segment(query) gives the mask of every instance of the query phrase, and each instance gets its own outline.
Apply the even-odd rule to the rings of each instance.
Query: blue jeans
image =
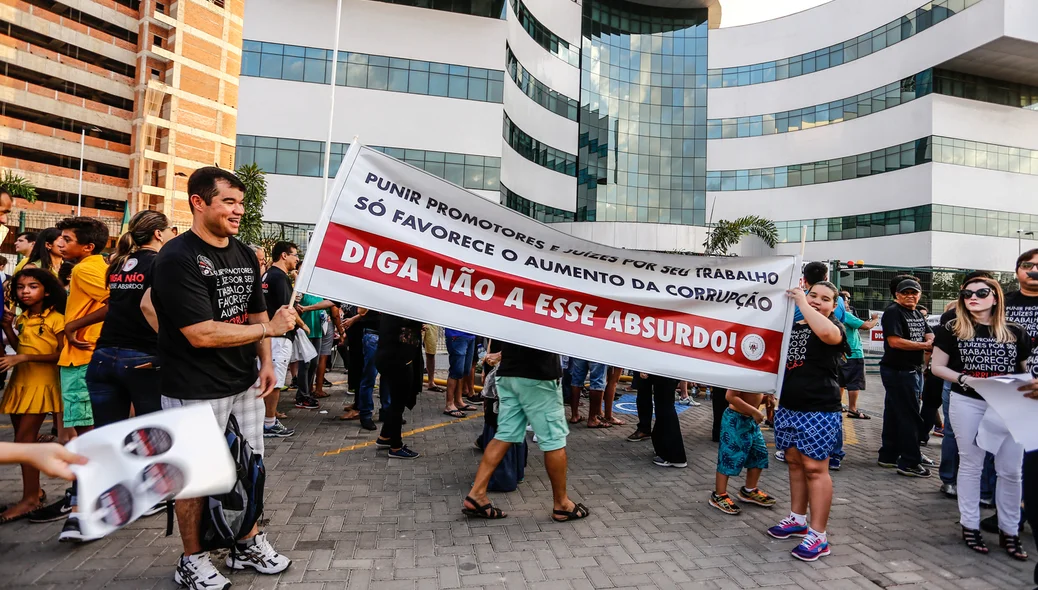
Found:
[[[446,341],[449,358],[449,367],[448,376],[450,379],[459,380],[467,377],[472,370],[476,342],[474,337],[447,336]]]
[[[131,403],[137,416],[161,410],[160,363],[158,357],[141,351],[122,348],[101,348],[94,351],[86,375],[86,381],[94,416],[94,426],[97,428],[129,418]]]
[[[922,458],[919,448],[919,437],[923,424],[919,406],[919,399],[922,389],[922,376],[919,370],[900,370],[881,365],[880,372],[885,391],[882,432],[882,445],[878,453],[880,463],[896,463],[898,468],[908,468],[920,465]]]
[[[374,406],[373,396],[375,380],[378,374],[375,364],[375,359],[379,338],[377,333],[364,333],[362,341],[364,362],[357,400],[357,408],[360,413],[361,420],[371,420],[373,416]],[[389,396],[384,393],[380,396],[383,409],[388,406]]]
[[[955,484],[958,470],[958,446],[949,416],[950,391],[951,383],[946,382],[942,392],[942,403],[944,422],[944,436],[941,447],[941,461],[939,469],[939,475],[942,482],[946,484]],[[994,497],[997,476],[994,469],[994,456],[990,453],[986,453],[981,479],[981,498],[986,500]]]
[[[844,442],[843,415],[841,415],[840,430],[836,445],[830,454],[830,458],[834,458],[841,461],[843,460],[846,454],[844,451]]]

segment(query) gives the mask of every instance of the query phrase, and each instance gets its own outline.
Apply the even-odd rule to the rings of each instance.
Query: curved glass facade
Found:
[[[577,121],[578,101],[551,89],[546,85],[539,81],[520,64],[506,42],[506,70],[519,89],[531,99],[549,111],[573,121]]]
[[[714,139],[759,136],[799,131],[855,119],[898,106],[929,94],[933,91],[933,75],[931,69],[921,73],[864,93],[844,99],[784,112],[736,118],[712,119],[708,121],[708,139]]]
[[[732,191],[755,190],[813,185],[865,177],[880,174],[931,162],[931,136],[887,148],[830,160],[761,169],[710,171],[707,175],[707,185],[709,191]]]
[[[507,207],[543,223],[564,222],[571,222],[575,220],[575,213],[540,204],[520,196],[501,183],[500,187],[501,203]]]
[[[801,227],[807,227],[807,241],[829,241],[868,238],[931,231],[1009,238],[1017,237],[1017,230],[1038,232],[1038,215],[935,204],[880,212],[829,218],[775,222],[779,233],[779,242],[795,243],[801,241]]]
[[[1038,87],[939,69],[928,69],[918,74],[867,92],[844,99],[784,112],[736,118],[712,119],[708,121],[708,139],[715,139],[758,136],[799,131],[855,119],[901,105],[932,93],[1033,110],[1038,110]]]
[[[658,8],[617,0],[587,0],[583,1],[577,203],[576,220],[667,223],[704,225],[705,221],[706,187],[707,9],[678,10]]]
[[[580,55],[578,49],[552,32],[533,15],[521,0],[510,0],[511,6],[520,24],[535,42],[552,54],[573,66],[579,66]]]
[[[709,84],[711,88],[736,87],[770,82],[804,75],[834,67],[862,58],[891,46],[920,33],[978,3],[983,0],[935,0],[924,4],[919,8],[897,19],[855,38],[821,49],[783,59],[750,65],[709,70]]]
[[[735,191],[793,187],[841,181],[880,174],[931,162],[935,162],[998,171],[1038,176],[1038,150],[937,136],[931,136],[887,148],[831,160],[769,168],[741,170],[709,171],[707,175],[708,191]]]
[[[508,116],[504,113],[503,138],[510,147],[526,159],[550,170],[570,176],[576,176],[577,162],[577,156],[549,146],[527,134],[512,122]]]
[[[499,103],[503,103],[503,88],[504,72],[460,65],[339,51],[336,85],[342,86]],[[326,84],[331,80],[332,50],[246,40],[243,44],[241,75],[246,76]]]

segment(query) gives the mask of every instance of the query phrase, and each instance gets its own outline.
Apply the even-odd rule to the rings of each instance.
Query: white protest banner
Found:
[[[309,247],[296,287],[298,291],[535,348],[650,373],[749,391],[774,392],[779,387],[793,306],[784,293],[799,280],[795,256],[751,258],[691,256],[612,248],[570,236],[355,142],[345,156]]]

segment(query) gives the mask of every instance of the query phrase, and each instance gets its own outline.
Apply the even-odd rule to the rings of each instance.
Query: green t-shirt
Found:
[[[844,316],[842,323],[845,325],[847,334],[847,342],[851,349],[851,353],[846,357],[857,359],[864,358],[862,345],[859,334],[859,330],[865,322],[858,318],[852,313],[847,311]]]
[[[323,310],[313,311],[304,312],[301,316],[302,321],[306,324],[309,330],[308,338],[323,338],[323,333],[322,316]],[[304,294],[299,304],[304,307],[313,305],[322,302],[324,298],[313,296],[308,294]]]

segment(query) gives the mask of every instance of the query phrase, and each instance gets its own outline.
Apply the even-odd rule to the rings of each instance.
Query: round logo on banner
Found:
[[[765,350],[765,341],[760,335],[754,334],[749,334],[743,338],[741,345],[741,351],[746,358],[751,361],[758,361],[763,357]]]

